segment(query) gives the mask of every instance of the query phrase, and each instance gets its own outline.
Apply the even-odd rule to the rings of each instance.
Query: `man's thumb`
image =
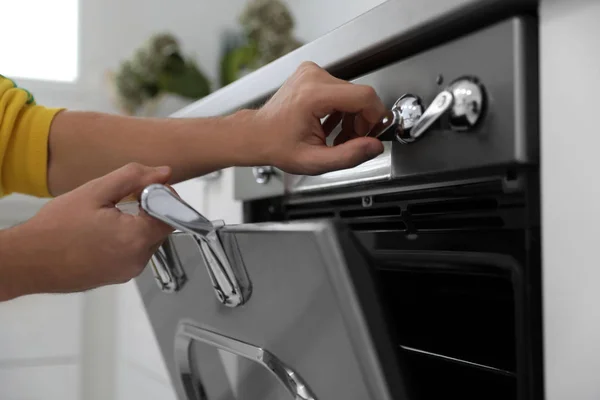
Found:
[[[131,163],[96,180],[93,185],[93,189],[96,194],[95,198],[103,204],[109,204],[114,205],[126,197],[133,194],[137,194],[142,191],[144,187],[154,183],[167,183],[171,176],[171,168],[166,166],[158,167],[150,167],[135,163]]]

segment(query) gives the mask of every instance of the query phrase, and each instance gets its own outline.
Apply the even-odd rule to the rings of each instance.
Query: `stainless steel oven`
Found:
[[[148,187],[141,200],[146,211],[180,228],[159,251],[137,283],[180,399],[431,399],[439,397],[469,399],[543,399],[539,196],[537,24],[532,2],[463,2],[441,20],[456,33],[432,42],[428,33],[441,31],[437,25],[428,30],[403,32],[376,52],[371,48],[330,66],[338,75],[373,86],[394,112],[394,120],[381,136],[386,150],[381,156],[355,168],[314,177],[292,176],[269,166],[235,170],[236,196],[244,202],[244,224],[233,226],[209,221],[160,186]],[[265,100],[261,94],[230,108],[251,107]],[[373,12],[401,12],[400,7],[386,4]],[[469,12],[470,20],[461,19],[459,11]]]

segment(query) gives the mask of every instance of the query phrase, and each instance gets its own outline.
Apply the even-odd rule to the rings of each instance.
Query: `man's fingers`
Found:
[[[315,147],[310,150],[310,163],[318,168],[322,171],[327,171],[351,168],[375,157],[383,152],[383,144],[377,139],[366,137],[349,140],[342,144],[331,147]]]
[[[139,234],[144,236],[147,240],[147,241],[153,245],[157,243],[161,243],[175,230],[170,226],[144,212],[141,212],[136,218],[136,223]]]
[[[342,128],[340,132],[335,139],[334,144],[336,146],[344,143],[350,140],[358,137],[354,129],[354,122],[357,115],[346,113],[342,121]]]
[[[364,121],[370,125],[374,125],[386,114],[387,110],[385,106],[373,88],[365,85],[347,84],[324,84],[317,92],[313,94],[314,101],[317,101],[317,109],[320,114],[327,115],[337,111],[338,112],[350,113],[359,115]]]
[[[131,163],[109,174],[94,181],[90,182],[91,188],[94,191],[95,199],[104,205],[114,205],[127,196],[140,192],[144,187],[154,183],[166,183],[170,178],[172,170],[168,167],[158,167],[154,168],[135,163]]]
[[[324,132],[326,137],[331,134],[333,130],[337,127],[344,116],[344,113],[340,112],[335,112],[331,114],[330,114],[322,124],[323,133]]]

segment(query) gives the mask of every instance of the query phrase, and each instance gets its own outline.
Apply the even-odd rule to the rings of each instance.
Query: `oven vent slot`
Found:
[[[371,207],[357,209],[345,210],[340,211],[340,216],[342,219],[351,218],[361,218],[384,217],[399,217],[401,214],[401,208],[397,206],[390,207],[377,207],[379,208]]]
[[[295,220],[318,219],[334,218],[336,214],[332,211],[321,211],[311,212],[309,209],[305,212],[290,213],[289,218]]]
[[[399,220],[383,220],[381,221],[373,221],[358,223],[350,223],[349,226],[353,231],[370,231],[374,232],[381,231],[379,232],[390,231],[407,231],[407,226],[403,221]]]
[[[490,228],[500,228],[504,227],[504,221],[501,217],[493,216],[483,216],[479,217],[470,217],[448,218],[439,218],[419,220],[413,220],[412,225],[416,231],[437,230],[475,229]]]
[[[496,210],[498,207],[498,203],[496,199],[490,198],[477,198],[475,199],[463,199],[439,201],[421,203],[409,204],[407,210],[410,215],[440,214],[468,212],[487,210]]]

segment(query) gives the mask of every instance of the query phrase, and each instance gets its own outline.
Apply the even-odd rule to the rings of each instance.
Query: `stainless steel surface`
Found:
[[[202,180],[207,181],[214,181],[220,179],[222,175],[222,170],[218,170],[213,172],[212,172],[201,177]]]
[[[418,139],[453,105],[453,97],[451,92],[444,90],[437,95],[430,105],[425,111],[421,117],[414,125],[407,138],[398,137],[399,141],[404,144],[411,143]]]
[[[168,293],[173,293],[180,290],[187,280],[187,277],[183,268],[177,252],[177,239],[183,234],[179,232],[171,234],[152,257],[150,261],[150,266],[154,274],[157,284],[162,291]]]
[[[451,84],[450,89],[454,99],[449,118],[449,124],[452,129],[458,131],[468,131],[473,129],[481,119],[483,115],[485,107],[485,98],[483,85],[474,77],[468,77],[466,78],[461,78]]]
[[[267,350],[193,325],[187,322],[182,322],[179,327],[175,341],[176,362],[178,366],[182,384],[185,388],[189,400],[202,400],[195,389],[203,384],[193,373],[190,347],[195,340],[219,349],[248,359],[270,372],[289,393],[291,398],[297,400],[313,400],[317,399],[303,379],[291,368],[287,366],[273,354]]]
[[[320,400],[388,400],[405,398],[402,375],[397,368],[391,339],[367,319],[378,318],[377,311],[368,311],[357,296],[356,285],[350,275],[350,270],[367,265],[356,248],[331,222],[322,222],[225,226],[219,231],[223,239],[234,238],[254,287],[251,301],[239,308],[224,308],[214,299],[210,281],[197,265],[205,262],[192,243],[179,250],[189,281],[176,296],[163,294],[157,289],[151,271],[146,269],[136,281],[170,374],[180,399],[188,399],[177,365],[180,359],[173,344],[181,320],[203,329],[268,350],[298,374]],[[220,356],[192,343],[189,349],[190,360],[208,398],[235,398]],[[274,380],[262,380],[256,370],[264,371],[263,367],[250,365],[243,373],[247,379],[237,379],[239,398],[279,399],[272,394],[280,384]],[[371,282],[362,278],[360,285],[362,291],[376,290]]]
[[[286,174],[285,181],[286,187],[290,188],[289,191],[297,193],[310,191],[334,189],[349,186],[390,180],[393,174],[392,167],[392,150],[394,146],[394,142],[383,142],[384,152],[377,157],[364,163],[357,167],[350,169],[336,171],[316,176],[305,176]]]
[[[220,302],[229,307],[236,307],[245,303],[248,299],[251,287],[241,260],[230,260],[225,250],[217,231],[223,226],[222,222],[210,222],[193,208],[178,197],[166,186],[159,184],[153,184],[144,189],[141,196],[140,205],[148,214],[176,228],[193,236],[197,241],[199,247],[198,251],[202,254],[215,293]],[[163,248],[158,251],[158,258],[167,250]],[[231,250],[235,253],[236,249],[234,244],[230,244]]]
[[[275,169],[271,166],[257,166],[259,167],[254,167],[252,168],[253,174],[255,178],[256,183],[260,184],[264,184],[268,183],[271,178],[271,176],[275,175]]]
[[[384,142],[385,152],[377,158],[354,168],[317,176],[305,177],[285,175],[284,179],[285,187],[278,194],[327,190],[387,180],[392,180],[512,164],[538,163],[538,131],[534,112],[524,115],[523,108],[531,109],[530,94],[524,93],[520,85],[536,79],[535,63],[529,63],[530,57],[535,57],[535,36],[530,35],[536,23],[526,18],[515,18],[376,71],[353,81],[375,87],[383,101],[390,105],[397,101],[399,93],[411,93],[420,97],[426,105],[430,103],[441,91],[437,78],[441,73],[452,83],[448,86],[451,91],[456,80],[464,76],[467,71],[485,85],[487,107],[485,120],[477,121],[470,134],[461,134],[445,123],[431,126],[428,133],[409,146],[404,146],[397,142]],[[240,178],[236,183],[236,199],[245,199],[245,190],[251,191],[256,184],[251,180],[244,181]],[[446,115],[450,121],[453,113],[459,114],[460,109],[447,111]],[[243,169],[236,169],[236,174],[243,175]],[[261,197],[254,191],[253,198]],[[272,191],[264,196],[274,195]]]

